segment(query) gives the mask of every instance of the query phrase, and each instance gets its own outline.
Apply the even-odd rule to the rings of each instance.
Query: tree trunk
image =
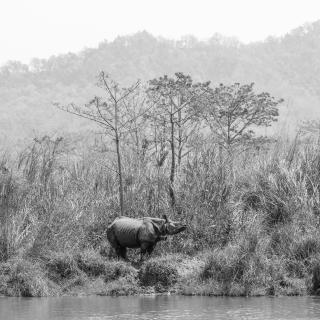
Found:
[[[182,158],[182,140],[183,138],[181,124],[181,110],[179,110],[178,115],[178,123],[179,127],[178,134],[179,132],[178,143],[178,167],[180,167]]]
[[[119,193],[120,209],[121,215],[124,215],[124,200],[123,189],[122,172],[121,161],[120,148],[120,144],[118,132],[116,131],[115,139],[116,145],[117,158],[118,170],[119,188]]]
[[[171,201],[171,207],[174,208],[175,206],[175,198],[174,189],[175,169],[175,153],[174,134],[174,126],[173,115],[171,112],[170,116],[171,130],[171,142],[170,140],[171,146],[171,163],[170,180],[169,193]]]

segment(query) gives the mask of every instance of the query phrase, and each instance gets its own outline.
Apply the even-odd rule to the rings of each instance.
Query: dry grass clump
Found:
[[[242,289],[243,295],[250,295],[255,288],[261,284],[264,267],[263,263],[264,258],[263,254],[259,251],[257,237],[252,237],[237,244],[231,244],[222,249],[217,249],[212,252],[208,256],[200,277],[205,281],[209,279],[216,282],[221,290],[220,294],[227,295],[231,295],[235,287],[241,287]]]
[[[169,257],[165,257],[153,258],[145,262],[141,267],[139,271],[139,278],[141,286],[157,286],[158,290],[164,289],[174,285],[178,280],[178,276],[179,276],[178,272],[177,267],[174,263]]]
[[[46,296],[50,294],[50,289],[45,273],[38,263],[34,261],[30,261],[19,258],[17,259],[10,260],[5,263],[0,264],[0,294],[11,296],[36,297]]]
[[[306,260],[320,252],[320,237],[317,235],[307,235],[305,236],[301,236],[301,238],[298,238],[294,243],[293,241],[292,253],[295,259],[299,261],[306,261]]]
[[[136,277],[137,273],[137,271],[133,266],[128,263],[124,261],[111,260],[106,262],[105,276],[104,277],[105,281],[107,282],[121,278],[126,277]]]
[[[108,282],[104,290],[99,293],[101,295],[108,295],[117,296],[132,295],[140,293],[143,293],[143,291],[139,285],[138,280],[136,276],[132,274],[127,274],[127,275],[119,277],[119,278],[112,281]]]
[[[89,276],[97,277],[106,274],[106,262],[104,258],[96,251],[88,249],[87,249],[78,253],[75,258],[78,268],[84,272]]]
[[[80,271],[74,258],[73,254],[68,252],[64,253],[65,252],[49,252],[44,259],[45,261],[45,265],[48,271],[49,277],[56,281],[61,281],[65,279],[69,279],[75,276],[79,275]]]

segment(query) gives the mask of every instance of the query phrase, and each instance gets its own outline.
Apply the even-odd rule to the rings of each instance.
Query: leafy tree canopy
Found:
[[[222,144],[228,147],[253,142],[256,138],[254,128],[262,126],[270,126],[273,122],[277,121],[278,115],[278,106],[284,100],[275,98],[266,92],[256,94],[253,89],[254,83],[243,85],[236,83],[230,86],[221,84],[210,92],[205,102],[203,116],[212,131]]]

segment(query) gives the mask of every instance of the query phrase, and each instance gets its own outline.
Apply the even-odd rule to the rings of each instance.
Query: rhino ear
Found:
[[[162,225],[160,225],[154,221],[151,221],[153,226],[156,231],[157,234],[161,234],[161,231]]]
[[[167,224],[169,221],[167,215],[164,214],[162,217],[165,221]]]

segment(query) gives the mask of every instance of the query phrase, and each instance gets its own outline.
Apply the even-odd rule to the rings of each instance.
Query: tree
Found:
[[[198,118],[196,117],[197,109],[193,107],[201,96],[205,93],[209,86],[209,82],[203,83],[194,83],[190,76],[179,73],[175,73],[175,78],[171,78],[166,75],[157,79],[150,80],[148,92],[150,100],[156,105],[152,115],[149,116],[153,118],[155,125],[155,140],[156,146],[159,140],[162,145],[160,148],[161,154],[167,154],[163,147],[163,142],[168,142],[170,146],[171,161],[170,178],[169,193],[171,200],[171,207],[175,207],[174,183],[175,179],[177,165],[180,166],[182,159],[189,153],[188,146],[189,138],[195,133],[199,126]]]
[[[119,84],[113,80],[104,72],[100,72],[99,77],[98,86],[102,88],[106,94],[105,99],[95,96],[90,102],[84,106],[78,106],[72,103],[66,106],[63,106],[56,104],[60,109],[83,118],[85,118],[94,122],[103,129],[103,133],[112,138],[114,142],[115,149],[117,160],[117,171],[119,186],[119,202],[121,214],[122,216],[124,213],[124,193],[123,184],[122,163],[121,144],[125,136],[130,130],[130,124],[136,119],[142,115],[142,113],[136,113],[133,115],[127,110],[130,108],[129,99],[138,89],[140,85],[139,81],[128,88],[120,88]]]
[[[202,116],[205,120],[218,141],[219,145],[224,147],[230,152],[232,148],[247,146],[248,144],[261,143],[268,139],[262,135],[256,136],[256,129],[263,126],[266,127],[270,126],[273,122],[277,121],[279,104],[283,102],[283,99],[276,99],[268,93],[264,92],[256,94],[253,89],[254,83],[243,85],[237,83],[227,86],[221,84],[207,95],[205,103],[203,105]]]

